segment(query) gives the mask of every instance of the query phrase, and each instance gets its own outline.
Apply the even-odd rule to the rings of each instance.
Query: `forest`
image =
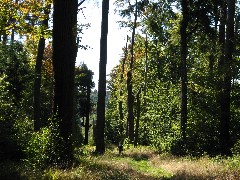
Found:
[[[84,16],[84,11],[91,0],[0,0],[0,179],[166,179],[240,179],[240,45],[240,2],[236,0],[112,0],[95,0],[102,7],[100,49],[98,86],[93,81],[94,72],[84,63],[75,65],[79,49],[87,51],[91,46],[82,44],[81,40],[91,23],[85,25],[79,21],[79,16]],[[121,16],[121,21],[118,21],[119,27],[128,29],[131,35],[127,34],[121,56],[109,75],[106,72],[108,45],[107,46],[109,23],[109,3],[114,3],[115,12]]]

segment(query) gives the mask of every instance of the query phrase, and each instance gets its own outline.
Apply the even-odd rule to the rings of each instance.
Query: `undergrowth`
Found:
[[[16,163],[8,161],[0,163],[1,167],[0,172],[0,179],[79,179],[96,180],[101,179],[106,180],[110,179],[119,180],[138,179],[142,180],[161,179],[165,180],[172,179],[197,179],[201,180],[210,179],[240,179],[240,156],[235,156],[230,158],[216,157],[212,158],[205,155],[199,158],[191,157],[178,157],[167,154],[158,154],[152,148],[140,146],[136,148],[130,146],[125,148],[123,154],[119,155],[117,148],[113,146],[109,147],[104,155],[100,156],[93,153],[94,147],[90,146],[86,146],[76,150],[76,162],[71,168],[67,169],[50,168],[40,171],[34,171],[30,169],[22,163]]]

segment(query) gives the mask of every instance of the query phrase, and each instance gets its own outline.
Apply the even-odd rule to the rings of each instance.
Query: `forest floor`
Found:
[[[224,179],[229,180],[236,180],[240,179],[240,158],[226,158],[224,159],[220,157],[211,158],[207,156],[204,156],[200,158],[188,157],[178,157],[167,154],[159,154],[149,148],[145,147],[131,148],[125,149],[122,155],[119,155],[116,147],[109,148],[103,156],[96,156],[91,153],[94,149],[89,146],[80,151],[79,152],[79,162],[72,168],[67,170],[53,169],[48,169],[41,173],[25,171],[22,168],[21,172],[9,169],[10,174],[4,179],[59,179],[102,180],[137,180],[135,179],[144,180],[153,180],[157,179],[168,180],[172,179],[175,180],[204,180],[209,179],[220,180]],[[8,166],[4,167],[8,169]],[[17,175],[17,173],[22,173]]]

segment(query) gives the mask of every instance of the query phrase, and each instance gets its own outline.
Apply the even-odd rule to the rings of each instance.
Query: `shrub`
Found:
[[[33,123],[30,119],[26,119],[22,121],[18,121],[16,124],[17,134],[17,142],[19,143],[23,150],[26,156],[25,162],[27,162],[27,164],[35,169],[43,169],[49,166],[53,166],[53,165],[57,166],[57,160],[59,156],[59,150],[61,147],[61,139],[59,136],[59,131],[58,122],[54,122],[51,120],[49,120],[49,125],[43,128],[39,131],[37,132],[33,132]]]

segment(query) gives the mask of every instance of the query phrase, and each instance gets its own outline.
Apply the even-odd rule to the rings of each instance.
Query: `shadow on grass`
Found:
[[[151,175],[147,175],[140,172],[127,167],[123,168],[124,167],[116,167],[116,165],[110,166],[112,165],[105,164],[103,163],[93,162],[89,160],[82,160],[81,163],[86,169],[85,169],[86,171],[90,170],[92,174],[96,174],[99,176],[95,178],[97,179],[110,180],[110,179],[115,180],[128,180],[135,179],[148,180],[167,179],[163,177],[162,178],[150,176]]]
[[[129,157],[136,161],[148,161],[150,157],[148,154],[140,153],[134,153],[132,154],[127,155],[129,154],[124,155],[123,153],[124,158],[125,157]]]
[[[94,162],[87,160],[81,162],[83,166],[84,166],[86,171],[90,171],[90,173],[99,175],[95,178],[97,179],[108,180],[130,180],[134,179],[145,180],[204,180],[209,179],[207,180],[212,180],[216,179],[216,177],[210,176],[203,176],[199,175],[199,176],[194,175],[190,175],[185,172],[178,172],[177,174],[170,176],[166,177],[162,176],[161,178],[161,174],[157,177],[151,176],[130,168],[123,168],[109,165],[101,163]]]
[[[131,153],[123,152],[123,153],[119,155],[120,154],[113,154],[115,153],[111,154],[115,157],[124,158],[131,158],[136,161],[148,161],[153,155],[152,153],[136,152]]]
[[[136,161],[148,161],[152,155],[153,154],[145,153],[136,152],[132,153],[123,153],[119,155],[120,154],[112,152],[111,155],[111,156],[119,158],[131,158]],[[94,152],[92,152],[91,155],[92,156],[97,157],[102,155],[100,154],[98,154]]]

